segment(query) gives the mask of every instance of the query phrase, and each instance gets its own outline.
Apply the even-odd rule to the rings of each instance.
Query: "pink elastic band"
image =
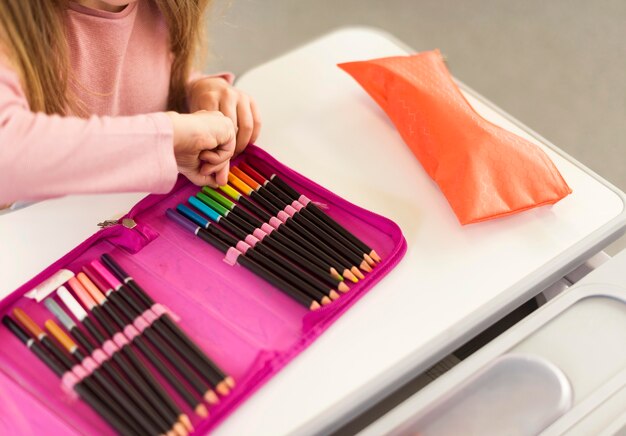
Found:
[[[125,336],[131,341],[137,336],[139,335],[139,331],[131,324],[129,324],[124,327],[123,331]]]
[[[101,365],[92,358],[88,356],[81,362],[83,367],[89,375],[90,374],[92,373]]]
[[[149,324],[141,315],[134,319],[133,324],[137,329],[138,331],[142,333],[146,328],[150,326],[150,322]]]
[[[259,240],[255,235],[251,234],[247,235],[245,239],[244,239],[246,243],[253,247],[259,242]]]
[[[276,216],[278,219],[284,223],[291,217],[284,211],[279,211],[277,215]]]
[[[267,233],[261,229],[260,228],[256,228],[253,232],[254,237],[261,241],[267,236]]]
[[[114,276],[110,273],[108,269],[103,266],[98,260],[93,260],[90,264],[100,275],[113,289],[118,290],[123,284]]]
[[[299,212],[300,210],[304,208],[304,205],[297,201],[293,201],[291,205],[295,210]]]
[[[242,241],[238,241],[236,245],[236,248],[241,252],[244,254],[251,248],[246,242]]]
[[[242,253],[234,247],[230,247],[227,251],[225,255],[224,260],[228,265],[235,266],[237,263],[237,259]]]
[[[67,394],[76,399],[78,396],[74,390],[75,385],[80,382],[76,375],[71,371],[66,371],[61,378],[63,388]]]
[[[114,334],[112,338],[119,348],[121,348],[129,343],[127,338],[120,332]]]
[[[290,205],[286,205],[288,206],[285,206],[284,211],[286,213],[291,217],[293,217],[297,212],[297,210],[291,206]]]
[[[301,195],[298,200],[301,204],[305,206],[307,205],[312,201],[305,196],[305,195]]]
[[[75,366],[71,368],[71,370],[77,378],[78,378],[79,382],[85,378],[89,375],[89,373],[82,365],[78,364],[75,365]]]
[[[101,348],[97,348],[92,352],[91,356],[94,360],[100,364],[104,363],[109,357]]]
[[[158,314],[157,316],[152,309],[146,309],[141,315],[149,324],[153,324],[158,318]]]
[[[165,314],[169,315],[174,321],[178,322],[180,321],[180,317],[173,312],[172,310],[165,306],[159,303],[155,303],[151,308],[154,313],[159,317]]]
[[[119,350],[119,349],[115,343],[111,340],[107,340],[102,344],[102,348],[107,355],[109,356],[113,356],[113,354]]]
[[[271,227],[275,229],[277,229],[284,223],[275,217],[271,217],[269,221],[268,222]],[[263,229],[263,226],[260,227]],[[264,224],[265,226],[265,223]]]

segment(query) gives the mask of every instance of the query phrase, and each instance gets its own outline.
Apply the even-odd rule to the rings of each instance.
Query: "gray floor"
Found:
[[[440,48],[445,55],[453,74],[620,188],[626,191],[626,1],[557,0],[553,1],[442,0],[218,0],[214,3],[209,28],[212,53],[208,68],[213,70],[228,69],[238,74],[335,28],[348,25],[366,25],[382,28],[418,50]],[[626,247],[625,237],[607,249],[612,255]]]

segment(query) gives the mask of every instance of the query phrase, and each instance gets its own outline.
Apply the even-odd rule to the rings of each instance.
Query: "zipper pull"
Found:
[[[102,229],[114,226],[120,224],[129,229],[131,229],[135,228],[137,224],[136,223],[133,219],[128,218],[124,218],[121,223],[117,220],[106,220],[97,224],[101,229]]]

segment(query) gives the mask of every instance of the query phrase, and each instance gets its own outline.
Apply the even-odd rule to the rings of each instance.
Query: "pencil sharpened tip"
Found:
[[[236,384],[234,379],[230,376],[227,376],[224,380],[228,386],[232,389],[234,388]]]
[[[338,272],[335,268],[331,268],[330,271],[330,273],[331,277],[338,281],[341,281],[341,283],[344,279]]]
[[[359,279],[364,279],[365,277],[361,271],[355,266],[354,265],[351,269],[351,272]]]
[[[174,425],[173,429],[174,433],[179,436],[187,436],[189,433],[185,427],[184,425],[179,422],[178,422]]]
[[[188,432],[193,432],[194,428],[189,417],[185,414],[181,414],[178,418],[180,418],[178,420],[185,428]]]
[[[369,264],[365,261],[363,261],[359,266],[361,270],[362,270],[368,273],[372,271],[372,269]]]
[[[216,387],[216,390],[220,395],[225,396],[229,394],[230,393],[230,389],[225,381],[221,381],[223,382],[218,383]]]
[[[380,263],[382,260],[380,256],[379,256],[375,250],[372,250],[369,254],[371,258],[375,260],[376,262]]]
[[[336,300],[340,298],[340,296],[335,290],[331,290],[329,293],[329,296],[332,301]]]
[[[316,301],[314,301],[310,306],[310,310],[314,311],[315,310],[319,309],[321,307],[319,303]]]
[[[203,397],[208,403],[213,405],[219,403],[219,398],[216,393],[212,390],[209,389],[204,395]]]
[[[321,301],[322,306],[325,306],[331,304],[332,302],[330,298],[325,296],[325,297],[322,298]]]
[[[367,262],[370,267],[375,267],[376,265],[376,263],[369,255],[365,254],[364,253],[363,257],[366,262]]]
[[[207,407],[203,404],[201,403],[197,405],[194,410],[196,414],[202,418],[206,418],[209,415]]]
[[[341,283],[339,283],[338,288],[339,291],[343,293],[347,292],[351,289],[343,282]]]

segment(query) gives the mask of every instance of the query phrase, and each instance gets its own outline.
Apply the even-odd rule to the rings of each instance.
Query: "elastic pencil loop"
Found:
[[[276,216],[278,219],[284,223],[288,220],[291,216],[288,214],[283,210],[282,210],[278,212]]]
[[[299,211],[305,207],[303,204],[296,200],[294,200],[291,204],[291,205],[295,210],[299,212]]]
[[[305,206],[312,201],[309,199],[304,195],[300,195],[300,196],[297,201],[301,203],[301,204]]]
[[[257,240],[261,241],[269,234],[260,228],[255,228],[252,234]]]
[[[131,324],[129,324],[124,327],[123,331],[125,336],[131,341],[133,341],[135,337],[139,336],[139,331]]]
[[[110,356],[104,351],[100,348],[96,348],[92,353],[91,356],[98,364],[102,365],[105,361],[109,359]]]
[[[253,247],[261,240],[258,238],[253,234],[249,234],[245,237],[244,241],[249,245],[252,247]]]
[[[322,209],[329,209],[328,205],[324,203],[310,200],[309,198],[304,195],[300,195],[300,196],[297,201],[306,207],[309,203],[313,203],[316,206]]]
[[[244,241],[238,241],[235,247],[243,254],[244,254],[252,247]]]
[[[272,228],[277,229],[283,224],[283,222],[277,218],[272,216],[268,222],[268,223]],[[264,226],[260,227],[263,228],[263,227]]]
[[[108,339],[102,345],[102,350],[110,357],[112,357],[114,353],[116,353],[119,349],[118,347],[112,340]]]
[[[149,308],[144,311],[141,315],[150,325],[154,323],[159,317],[151,308]]]
[[[234,247],[230,247],[226,252],[225,256],[223,260],[228,264],[234,267],[237,263],[237,258],[242,254],[238,249]]]
[[[120,332],[118,332],[114,334],[112,338],[116,345],[120,348],[124,347],[124,346],[129,344],[128,340],[124,334]]]
[[[170,309],[166,306],[159,303],[155,303],[151,308],[152,312],[158,317],[160,317],[165,314],[168,314],[174,321],[178,322],[180,321],[180,317]]]
[[[88,373],[89,374],[93,373],[100,365],[100,363],[99,363],[92,358],[88,356],[83,359],[81,363],[83,367]]]
[[[286,205],[284,209],[283,209],[285,213],[286,213],[291,217],[292,217],[299,211],[290,205]]]
[[[143,333],[143,332],[146,328],[150,326],[151,323],[147,322],[145,318],[144,319],[142,315],[138,315],[133,321],[133,326],[138,330],[139,334]]]
[[[75,385],[79,383],[78,377],[71,371],[66,371],[61,378],[62,386],[63,391],[68,395],[74,400],[78,399],[78,395],[74,389]]]

